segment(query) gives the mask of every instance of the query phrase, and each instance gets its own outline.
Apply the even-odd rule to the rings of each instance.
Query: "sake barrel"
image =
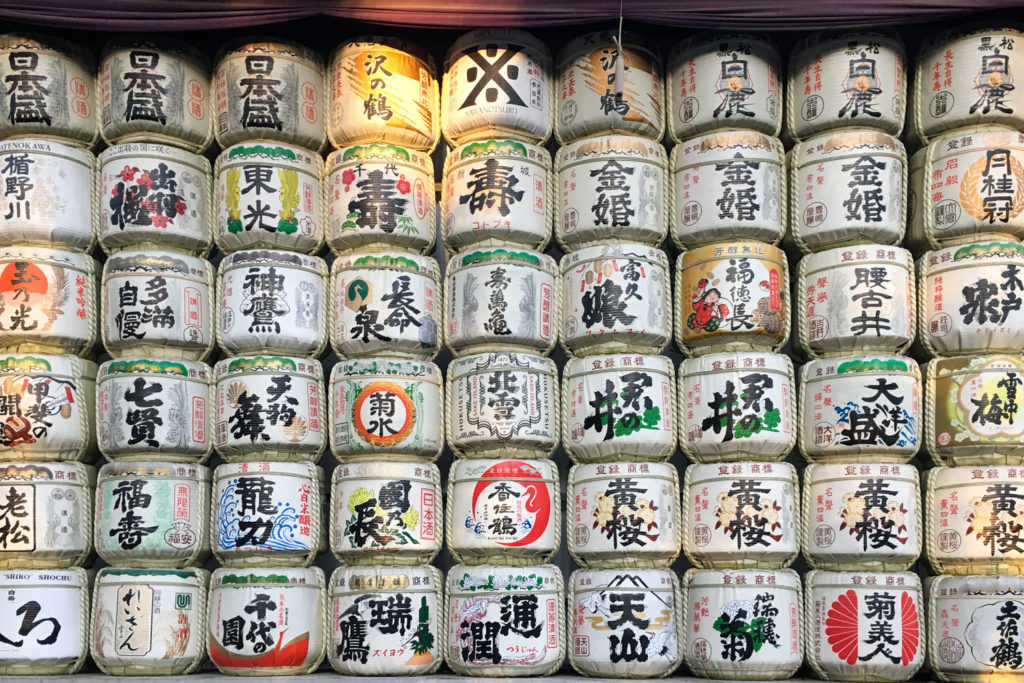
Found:
[[[301,355],[315,358],[324,350],[329,340],[328,321],[327,266],[322,258],[287,251],[269,250],[248,250],[229,254],[222,259],[218,271],[218,290],[219,314],[216,320],[218,344],[226,354],[264,353]]]
[[[97,340],[97,303],[98,263],[87,254],[33,246],[12,246],[0,249],[0,346],[9,351],[70,353],[83,356],[89,355]]]
[[[637,135],[660,141],[665,129],[664,97],[661,81],[663,69],[661,59],[646,37],[630,31],[617,33],[611,29],[582,35],[570,41],[559,51],[556,61],[560,93],[558,97],[554,135],[561,145],[586,136],[607,133],[621,133]]]
[[[819,32],[808,36],[795,45],[790,56],[785,112],[787,133],[797,140],[804,140],[823,131],[850,126],[874,128],[898,137],[903,129],[907,91],[907,79],[904,44],[895,34],[886,32],[838,33]]]
[[[776,45],[770,38],[748,34],[721,33],[708,35],[697,34],[678,45],[669,55],[666,78],[668,135],[677,143],[710,131],[726,128],[743,128],[778,137],[781,128],[783,99],[782,60]]]
[[[908,357],[873,354],[816,360],[803,365],[800,376],[800,414],[798,444],[801,454],[811,463],[883,462],[888,463],[906,463],[916,455],[922,440],[921,374],[917,363]]]
[[[322,159],[317,152],[285,144],[263,141],[236,144],[223,151],[218,157],[214,168],[216,217],[214,238],[219,249],[226,253],[247,249],[282,249],[314,254],[323,246],[326,218],[323,184],[324,168]]]
[[[805,255],[835,247],[869,243],[900,245],[906,231],[908,190],[908,161],[904,146],[897,138],[875,130],[858,127],[821,134],[796,145],[789,153],[790,212],[792,219],[790,237]]]
[[[679,444],[686,456],[694,463],[711,463],[750,459],[753,454],[763,461],[777,461],[785,459],[796,444],[797,430],[794,402],[797,394],[792,361],[784,354],[754,352],[724,352],[683,360],[679,369]]]
[[[812,568],[829,570],[908,571],[916,561],[921,553],[923,520],[918,470],[912,465],[860,463],[856,464],[811,464],[805,469],[802,502],[803,521],[801,542],[804,558]]]
[[[332,452],[339,458],[353,456],[383,457],[387,460],[404,458],[435,460],[440,456],[444,442],[443,410],[443,379],[439,367],[432,362],[380,357],[339,361],[333,368],[330,379],[331,399],[330,439]]]
[[[74,356],[33,354],[6,354],[0,357],[0,389],[4,398],[0,406],[0,447],[0,461],[80,461],[93,459],[96,442],[93,429],[97,364]]]
[[[445,399],[445,427],[447,443],[457,457],[506,457],[516,455],[543,458],[552,456],[558,446],[560,437],[560,396],[557,366],[551,359],[531,354],[494,352],[467,356],[453,360],[448,366]]]
[[[330,547],[338,561],[347,565],[417,565],[431,563],[443,544],[443,512],[441,504],[441,475],[436,465],[417,462],[391,462],[379,461],[345,462],[336,466],[331,479]]]
[[[554,92],[555,85],[551,52],[545,44],[527,32],[508,28],[487,28],[469,32],[457,38],[447,52],[441,96],[442,128],[445,138],[452,144],[498,136],[507,136],[542,145],[551,134],[555,115]]]
[[[925,616],[920,578],[916,573],[904,572],[826,571],[814,570],[805,575],[806,589],[804,627],[808,664],[822,680],[894,682],[907,681],[924,665],[925,638],[924,625]]]
[[[447,574],[445,594],[447,633],[446,663],[456,674],[468,676],[526,676],[549,675],[560,669],[565,656],[564,591],[561,569],[548,563],[530,567],[453,565]]]
[[[95,468],[76,462],[20,462],[0,465],[0,513],[6,521],[0,529],[0,569],[36,568],[40,569],[78,567],[86,564],[93,549],[93,496],[96,480]],[[6,658],[0,649],[0,663]],[[0,647],[11,644],[0,641]]]
[[[209,251],[212,241],[213,208],[211,204],[212,173],[209,161],[204,157],[172,146],[152,143],[128,143],[110,146],[99,155],[100,174],[99,241],[101,248],[108,254],[128,247],[145,248],[168,248],[199,255]]]
[[[567,486],[567,511],[571,518],[567,520],[566,541],[569,554],[579,566],[590,569],[620,569],[635,570],[653,567],[669,568],[678,556],[681,545],[680,485],[676,466],[670,463],[640,462],[611,462],[596,464],[577,464],[570,469]]]
[[[1024,465],[1024,416],[1020,412],[1018,396],[1024,381],[1024,359],[1019,355],[1002,355],[994,354],[934,359],[925,367],[925,426],[924,443],[935,465]]]
[[[325,399],[322,365],[316,360],[283,356],[250,356],[222,359],[214,368],[217,396],[217,420],[214,445],[219,455],[228,462],[239,462],[257,453],[262,460],[317,461],[326,443],[326,435],[320,419]]]
[[[674,209],[671,220],[673,242],[682,250],[706,244],[748,239],[777,244],[785,233],[788,215],[787,184],[783,146],[778,139],[756,131],[731,129],[716,131],[683,141],[673,148],[669,165],[673,175]]]
[[[331,270],[330,334],[332,347],[340,359],[381,355],[432,360],[440,350],[443,307],[439,264],[433,257],[397,251],[371,253],[349,252],[335,257]]]
[[[898,354],[906,352],[914,338],[917,325],[917,302],[913,258],[908,250],[882,244],[865,244],[856,246],[840,247],[806,255],[800,260],[795,291],[802,301],[796,307],[796,346],[808,357],[817,358],[875,351]]]
[[[1019,302],[1024,292],[1024,245],[1010,240],[976,242],[927,252],[919,260],[918,296],[920,308],[918,335],[922,346],[933,356],[952,356],[976,353],[1019,353],[1024,346],[1024,313]]]
[[[455,357],[471,353],[498,351],[519,351],[547,355],[553,350],[557,336],[556,324],[560,317],[560,297],[556,287],[557,266],[553,257],[534,251],[493,248],[452,255],[447,265],[444,298],[446,308],[445,343]]]
[[[434,150],[439,138],[440,115],[433,57],[419,45],[398,38],[385,36],[360,36],[346,41],[334,50],[329,69],[330,106],[327,135],[335,148],[372,143],[395,144],[426,151]]]
[[[563,316],[560,338],[563,347],[569,354],[583,356],[597,353],[624,352],[657,354],[664,350],[672,336],[672,308],[664,304],[672,299],[668,259],[663,250],[641,244],[618,243],[584,248],[567,254],[561,259]]]
[[[654,678],[668,675],[678,667],[682,659],[682,611],[688,608],[682,600],[678,576],[669,569],[579,569],[570,576],[567,602],[571,627],[567,627],[572,645],[568,650],[570,663],[580,675],[628,678]]]
[[[363,568],[339,567],[332,574],[329,589],[330,642],[327,652],[330,665],[340,674],[354,676],[411,676],[432,674],[440,667],[446,647],[447,626],[443,617],[443,576],[439,570],[429,566],[405,567],[376,566]]]
[[[561,194],[561,210],[555,232],[557,242],[565,252],[587,246],[625,241],[640,242],[656,246],[661,244],[667,233],[671,199],[668,184],[668,159],[663,147],[657,142],[634,135],[614,134],[591,137],[560,147],[555,158],[558,187]]]
[[[683,576],[683,622],[685,637],[683,653],[687,665],[696,676],[717,679],[753,679],[777,680],[792,677],[802,663],[804,650],[801,629],[802,590],[799,575],[791,569],[773,570],[746,569],[742,570],[690,569]]]
[[[454,560],[463,564],[482,565],[499,561],[509,565],[527,566],[550,561],[560,546],[562,531],[562,507],[557,465],[548,460],[496,459],[455,460],[449,472],[446,502],[446,521],[448,548]]]
[[[246,140],[261,139],[279,141],[315,150],[320,149],[325,143],[325,77],[323,61],[317,52],[299,43],[257,38],[236,40],[226,45],[217,53],[213,75],[217,119],[215,130],[217,142],[222,149]]]
[[[0,671],[4,675],[45,676],[77,673],[83,664],[89,651],[90,603],[90,581],[86,569],[60,570],[0,570],[0,588],[7,597],[0,613],[10,637],[0,643]],[[23,629],[26,637],[15,640]],[[25,625],[15,632],[14,624]]]
[[[165,35],[121,35],[109,40],[104,48],[97,79],[100,93],[101,132],[108,145],[129,141],[165,142],[201,153],[213,140],[213,104],[210,91],[210,67],[207,57],[192,45]]]
[[[320,568],[305,568],[275,568],[238,570],[223,568],[215,570],[211,579],[208,648],[210,658],[221,673],[242,676],[291,675],[311,674],[324,658],[329,636],[324,574]],[[250,631],[254,634],[253,640],[246,637]]]
[[[203,360],[213,349],[216,335],[213,319],[215,268],[205,259],[165,250],[131,249],[111,255],[104,264],[102,279],[102,340],[107,353],[116,358],[132,357],[140,355],[179,360]]]
[[[207,635],[207,587],[210,573],[202,569],[134,569],[105,567],[96,576],[92,610],[91,655],[97,666],[107,675],[184,675],[196,671],[205,659],[204,643]]]
[[[446,155],[440,201],[442,234],[446,248],[453,252],[480,246],[515,244],[542,251],[551,238],[556,189],[550,154],[543,147],[513,139],[489,139],[461,144]]]
[[[397,248],[420,253],[431,253],[434,247],[436,227],[433,162],[428,154],[391,144],[371,144],[342,148],[327,156],[327,222],[326,243],[336,254],[351,249],[380,249]]]
[[[100,198],[95,188],[97,173],[96,157],[87,150],[42,137],[5,140],[0,143],[0,183],[9,190],[0,206],[0,243],[4,246],[19,244],[37,244],[87,252],[91,251],[95,241]]]
[[[0,103],[0,139],[24,136],[41,136],[63,140],[85,147],[91,146],[98,138],[97,119],[95,104],[94,64],[91,55],[83,47],[56,37],[30,33],[7,33],[0,36],[0,79],[5,85],[6,96]]]

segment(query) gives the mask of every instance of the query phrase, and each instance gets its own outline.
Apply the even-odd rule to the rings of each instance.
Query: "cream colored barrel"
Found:
[[[0,614],[4,624],[13,625],[22,622],[27,611],[38,606],[38,611],[28,622],[37,624],[32,631],[34,637],[6,642],[0,641],[0,672],[4,675],[20,675],[34,677],[77,673],[84,663],[89,652],[90,608],[91,600],[90,579],[86,569],[61,570],[18,570],[0,571],[0,588],[6,597]]]

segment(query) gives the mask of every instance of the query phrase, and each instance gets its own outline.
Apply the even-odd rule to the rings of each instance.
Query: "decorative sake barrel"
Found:
[[[572,647],[567,647],[570,663],[577,672],[586,676],[628,678],[652,678],[670,675],[682,661],[682,614],[688,607],[682,600],[678,575],[669,569],[578,569],[570,577],[567,602],[571,627],[567,626]]]
[[[447,52],[441,98],[442,128],[445,137],[452,145],[497,136],[507,136],[543,145],[552,132],[555,115],[554,92],[555,86],[551,52],[545,44],[527,32],[505,28],[487,28],[469,32],[457,38]]]
[[[673,242],[682,250],[706,244],[748,239],[777,244],[785,233],[789,208],[787,200],[787,180],[785,172],[785,156],[782,144],[778,139],[759,132],[747,130],[720,130],[683,141],[674,148],[669,160],[674,183],[674,212],[671,217]]]
[[[615,569],[634,570],[655,567],[668,569],[679,555],[681,544],[680,484],[675,464],[648,462],[612,462],[597,464],[577,464],[570,469],[567,486],[567,512],[572,518],[566,522],[566,543],[569,554],[579,566],[591,569]]]
[[[477,677],[549,675],[559,670],[565,657],[565,604],[562,571],[554,565],[543,564],[529,567],[509,566],[477,566],[453,565],[447,574],[445,594],[447,633],[446,663],[456,674]]]
[[[214,114],[211,93],[210,65],[206,56],[192,45],[165,35],[151,34],[119,36],[108,41],[103,51],[98,77],[100,95],[101,133],[108,144],[136,141],[165,142],[200,153],[212,143]]]
[[[0,674],[32,676],[76,674],[84,663],[89,650],[90,606],[91,601],[89,576],[84,568],[60,570],[0,570],[0,588],[7,598],[0,609],[0,617],[13,633],[13,625],[27,623],[26,639],[0,641]],[[38,609],[32,616],[25,613]]]
[[[92,250],[98,228],[98,205],[101,200],[96,189],[98,165],[95,156],[90,151],[45,138],[21,138],[0,142],[0,182],[5,190],[5,211],[0,211],[0,246],[34,244],[87,252]]]
[[[323,245],[326,222],[326,211],[323,193],[324,163],[319,153],[298,147],[265,141],[235,144],[218,155],[214,170],[214,199],[216,210],[214,238],[219,249],[226,253],[247,249],[281,249],[315,254]]]
[[[93,501],[96,473],[93,467],[74,462],[20,462],[0,465],[0,509],[6,522],[0,529],[0,566],[3,570],[29,568],[41,569],[77,567],[87,564],[93,548]],[[11,645],[0,640],[0,671],[5,659],[4,645]]]
[[[419,45],[398,38],[383,36],[360,36],[344,42],[334,50],[328,72],[330,105],[327,135],[335,149],[358,144],[394,144],[425,151],[433,150],[439,139],[440,115],[433,57]]]
[[[96,576],[93,600],[90,654],[94,662],[106,675],[185,675],[197,670],[206,656],[204,645],[207,635],[207,587],[210,573],[202,569],[134,569],[105,567]]]
[[[363,568],[341,567],[335,570],[331,577],[328,596],[329,600],[330,637],[327,655],[331,666],[340,674],[352,676],[412,676],[433,674],[440,667],[446,647],[447,627],[442,616],[444,578],[439,570],[431,566],[405,567],[376,566]]]
[[[256,139],[275,140],[315,150],[319,149],[325,144],[325,77],[323,61],[317,52],[297,43],[272,40],[251,40],[243,39],[226,44],[218,53],[213,78],[217,116],[215,132],[218,144],[223,149],[243,141]]]
[[[785,112],[787,133],[797,140],[805,140],[822,131],[851,126],[874,128],[898,137],[903,129],[907,91],[907,79],[904,44],[895,34],[877,32],[849,33],[831,33],[819,32],[808,36],[795,45],[790,56]]]
[[[862,463],[852,464],[807,465],[803,479],[801,543],[805,560],[812,568],[829,570],[908,571],[917,560],[921,552],[923,527],[920,485],[917,468],[912,465]]]
[[[442,236],[446,247],[452,252],[479,247],[506,244],[518,244],[534,250],[544,250],[551,238],[556,189],[551,156],[543,147],[513,139],[489,139],[461,144],[446,155],[440,201]]]
[[[671,214],[671,191],[668,186],[668,157],[659,143],[633,135],[616,134],[591,137],[560,147],[555,158],[555,167],[561,195],[560,213],[554,236],[564,251],[594,245],[631,241],[658,246],[668,233],[668,218]]]
[[[875,243],[856,246],[840,247],[806,255],[799,262],[795,293],[801,299],[796,307],[796,333],[794,343],[809,359],[874,351],[898,354],[906,352],[915,336],[917,321],[917,289],[915,285],[913,258],[909,250]]]
[[[676,143],[715,130],[733,128],[749,129],[771,136],[778,136],[781,128],[783,103],[782,60],[776,44],[770,38],[746,34],[725,33],[708,35],[697,34],[676,47],[669,56],[666,77],[668,134]]]
[[[201,360],[207,357],[213,349],[216,337],[213,319],[215,268],[206,259],[164,250],[132,249],[113,254],[105,261],[102,278],[102,340],[107,353],[116,358],[134,357],[139,355],[173,359]]]
[[[95,69],[91,54],[81,46],[56,37],[29,33],[7,33],[0,36],[0,80],[4,85],[5,97],[0,98],[0,139],[24,136],[39,136],[64,140],[85,147],[91,146],[98,138],[97,113],[95,109]]]
[[[663,68],[661,59],[646,37],[630,31],[621,32],[621,50],[617,43],[618,34],[611,29],[578,36],[559,50],[556,62],[560,93],[556,115],[555,136],[561,145],[586,136],[609,133],[626,133],[660,141],[665,131],[664,95],[661,82]]]

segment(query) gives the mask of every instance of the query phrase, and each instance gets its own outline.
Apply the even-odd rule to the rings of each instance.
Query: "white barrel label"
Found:
[[[255,463],[250,466],[243,464],[225,465],[226,471],[218,468],[213,496],[215,511],[211,536],[214,548],[230,561],[232,553],[239,558],[246,553],[284,551],[305,552],[316,548],[319,541],[312,517],[320,515],[318,483],[314,468],[290,464]]]
[[[402,552],[405,546],[414,546],[410,553],[433,555],[429,551],[423,552],[423,548],[435,547],[441,538],[438,515],[441,510],[440,475],[434,466],[394,463],[378,464],[382,470],[379,474],[370,469],[375,463],[339,464],[333,479],[333,495],[332,546],[335,552],[351,556],[350,552],[387,550]],[[393,555],[383,554],[378,557],[383,561]]]
[[[16,453],[29,457],[33,454],[45,455],[52,459],[54,454],[62,453],[64,458],[72,457],[67,453],[79,453],[84,451],[89,443],[92,424],[93,399],[89,396],[94,390],[93,377],[83,378],[80,367],[68,362],[71,358],[64,356],[7,355],[0,358],[0,385],[3,389],[3,399],[0,403],[0,418],[3,422],[0,434],[0,447],[6,448],[10,458]]]
[[[32,561],[38,562],[37,566],[77,566],[91,551],[92,530],[88,527],[92,516],[92,488],[84,466],[75,463],[25,464],[11,463],[0,468],[0,562],[7,566],[29,566]]]
[[[89,624],[82,622],[81,614],[83,602],[88,603],[88,584],[82,571],[38,570],[0,571],[0,586],[6,598],[0,603],[0,657],[5,663],[65,660],[70,662],[82,657]]]
[[[16,347],[19,343],[52,344],[70,349],[90,347],[94,334],[89,328],[95,325],[96,286],[95,263],[90,256],[43,248],[21,247],[10,247],[0,251],[0,342],[5,346]]]

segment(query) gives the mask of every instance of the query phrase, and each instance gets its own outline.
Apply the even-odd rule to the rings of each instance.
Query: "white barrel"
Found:
[[[618,569],[669,568],[679,555],[681,544],[681,529],[680,486],[676,466],[669,463],[641,462],[613,462],[605,464],[577,464],[570,469],[567,486],[567,502],[566,543],[569,554],[579,566],[591,569]]]
[[[805,576],[806,590],[804,620],[804,634],[808,664],[821,679],[831,681],[903,682],[914,676],[924,663],[925,647],[923,591],[917,573],[844,571],[836,572],[815,570]]]
[[[109,41],[104,48],[97,78],[98,82],[102,137],[109,144],[133,141],[167,142],[200,153],[213,141],[213,123],[214,119],[209,60],[202,52],[191,45],[163,34],[117,36]]]
[[[90,151],[42,137],[5,140],[0,145],[0,182],[5,190],[4,202],[0,202],[0,244],[7,246],[18,244],[51,245],[66,249],[89,252],[94,245],[98,226],[100,196],[97,190],[98,165],[95,157]]]
[[[214,169],[215,182],[213,199],[216,209],[214,238],[219,249],[226,253],[247,249],[282,249],[314,254],[323,246],[326,221],[326,204],[324,196],[324,163],[318,152],[298,147],[263,141],[236,144],[225,150],[218,156]]]
[[[441,498],[441,475],[437,466],[429,463],[384,462],[386,461],[345,462],[336,466],[331,479],[330,548],[337,560],[346,565],[387,565],[392,566],[430,564],[443,544],[443,512]]]
[[[573,572],[569,581],[567,601],[571,626],[566,628],[572,646],[566,648],[572,668],[583,676],[630,678],[654,678],[670,675],[682,662],[682,612],[689,608],[682,600],[678,575],[669,569],[580,569]]]
[[[895,34],[878,32],[844,33],[819,32],[808,36],[795,45],[790,56],[785,112],[787,134],[798,140],[805,140],[822,131],[849,126],[874,128],[898,137],[903,129],[907,94],[907,75],[904,43]]]
[[[590,137],[560,147],[554,160],[561,203],[556,208],[555,238],[564,251],[592,245],[633,241],[657,246],[661,244],[668,232],[668,218],[671,214],[671,191],[668,185],[668,159],[663,146],[654,141],[634,135],[615,134]]]
[[[446,648],[447,627],[443,615],[443,575],[438,569],[428,566],[406,567],[375,566],[362,568],[339,567],[332,574],[328,593],[329,603],[330,637],[327,654],[330,664],[339,674],[353,676],[412,676],[433,674],[441,666]]]
[[[560,294],[556,286],[557,264],[553,258],[543,253],[497,248],[479,250],[450,256],[445,275],[445,344],[456,357],[472,353],[495,351],[519,351],[547,355],[553,350],[557,336],[557,322],[560,318]]]
[[[447,443],[457,457],[503,457],[516,455],[540,458],[550,457],[559,445],[561,411],[558,368],[551,359],[530,354],[493,352],[466,356],[454,360],[448,365],[445,398],[445,427]]]
[[[205,157],[167,145],[148,143],[129,143],[110,146],[99,155],[100,177],[99,187],[100,215],[98,236],[100,245],[107,254],[129,247],[144,248],[172,248],[183,252],[202,255],[208,251],[212,243],[212,226],[214,218],[212,203],[212,172],[210,163]]]
[[[33,246],[13,246],[0,249],[0,347],[8,351],[69,353],[84,356],[89,355],[97,340],[97,291],[99,266],[95,259],[86,254]]]
[[[86,565],[93,550],[93,497],[97,474],[93,467],[74,462],[22,462],[0,465],[0,513],[5,521],[0,528],[0,569],[33,568],[37,569],[77,567]],[[11,643],[0,640],[0,648]],[[0,663],[5,658],[0,649]]]
[[[339,358],[349,358],[382,355],[432,360],[440,350],[442,333],[443,295],[438,262],[432,257],[397,251],[367,253],[347,252],[335,257],[331,270],[330,334],[332,347]]]
[[[661,80],[663,71],[661,58],[646,37],[630,31],[617,33],[611,29],[582,35],[569,42],[557,53],[556,66],[559,82],[555,88],[560,89],[554,134],[561,145],[589,135],[609,133],[623,133],[642,136],[654,140],[661,140],[665,129],[664,95]],[[617,43],[621,35],[621,49]]]
[[[548,460],[505,459],[464,459],[454,461],[449,472],[446,502],[446,522],[448,549],[455,561],[466,564],[479,565],[501,561],[507,565],[528,566],[550,561],[559,548],[562,534],[562,510],[558,467]]]
[[[233,355],[252,353],[290,354],[316,358],[326,347],[329,339],[328,320],[327,266],[322,258],[287,251],[269,250],[249,250],[228,254],[221,260],[217,274],[219,307],[216,323],[218,345],[226,354]]]
[[[202,569],[133,569],[105,567],[96,575],[93,599],[90,653],[94,662],[107,675],[183,675],[195,672],[206,658],[205,643],[207,636],[207,587],[210,573]]]
[[[796,306],[794,345],[810,358],[817,358],[875,351],[898,354],[906,352],[915,337],[917,326],[917,291],[913,258],[908,249],[880,244],[865,244],[860,246],[840,247],[806,255],[799,262],[794,293],[801,299]]]
[[[800,389],[798,446],[802,455],[811,463],[830,463],[871,462],[906,463],[917,454],[923,438],[922,421],[929,414],[922,404],[921,373],[917,363],[909,357],[878,354],[814,360],[802,366],[799,385]]]
[[[324,146],[326,133],[324,64],[318,53],[301,44],[276,40],[242,39],[226,44],[217,54],[213,76],[217,117],[215,131],[217,142],[222,149],[246,140],[258,139],[275,140],[316,150]]]
[[[217,419],[214,445],[219,455],[228,462],[239,462],[254,455],[266,460],[317,461],[327,441],[321,413],[326,404],[322,367],[319,361],[285,356],[249,356],[223,359],[214,367],[217,397]]]
[[[812,568],[829,570],[908,571],[917,561],[921,551],[923,526],[920,485],[917,468],[912,465],[870,463],[848,464],[808,465],[803,476],[801,543],[804,558]]]
[[[683,652],[687,667],[697,676],[716,679],[754,679],[775,680],[791,678],[802,664],[804,648],[801,629],[802,593],[799,575],[791,569],[773,570],[744,569],[740,570],[690,569],[683,576],[684,629],[685,639]]]
[[[669,167],[673,175],[673,212],[671,216],[672,239],[681,250],[706,244],[749,239],[775,244],[781,240],[786,229],[789,207],[787,196],[788,183],[785,171],[785,155],[782,143],[777,139],[755,130],[720,130],[683,141],[672,149]]]
[[[452,566],[447,575],[445,592],[447,640],[446,663],[457,674],[474,677],[543,676],[559,671],[565,656],[565,593],[561,569],[549,563],[526,568],[515,566]]]
[[[361,456],[376,460],[383,456],[387,460],[409,458],[435,461],[440,455],[444,444],[443,405],[443,379],[439,367],[432,362],[380,357],[340,361],[334,365],[330,379],[331,405],[330,440],[332,452],[338,457]]]
[[[423,151],[433,151],[439,139],[440,119],[437,84],[433,57],[419,45],[391,36],[360,36],[346,41],[334,50],[328,72],[330,105],[327,135],[335,149],[357,144],[396,144]]]
[[[215,269],[206,259],[164,250],[133,249],[112,254],[104,263],[102,279],[101,330],[104,347],[111,356],[118,358],[148,355],[160,358],[199,360],[206,358],[213,349],[216,337],[213,317]]]
[[[5,675],[21,675],[34,677],[77,673],[84,663],[89,650],[90,606],[91,600],[89,576],[85,569],[61,570],[0,570],[0,588],[7,598],[0,609],[0,618],[14,637],[0,642],[0,674]],[[15,634],[26,629],[25,638]],[[14,624],[25,625],[15,632]]]
[[[551,239],[556,189],[551,156],[543,147],[513,139],[489,139],[461,144],[446,155],[440,201],[442,236],[446,247],[453,252],[483,246],[506,244],[519,244],[530,249],[543,250]]]
[[[1020,410],[1019,396],[1024,384],[1024,358],[1019,355],[979,355],[931,360],[925,368],[925,390],[924,445],[936,465],[1024,465],[1024,415]]]

